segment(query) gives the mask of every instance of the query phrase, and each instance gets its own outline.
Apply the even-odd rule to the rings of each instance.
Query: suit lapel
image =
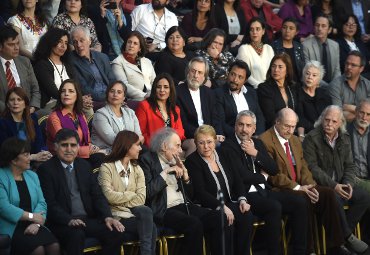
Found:
[[[62,187],[64,195],[67,200],[68,209],[71,210],[71,206],[70,191],[68,186],[67,181],[65,174],[64,169],[60,161],[57,157],[55,157],[55,161],[56,169],[55,169],[58,183],[59,182],[61,182],[61,185],[58,187]]]
[[[315,38],[312,38],[313,43],[312,47],[313,45],[313,50],[315,54],[315,58],[319,61],[321,62],[322,61],[321,56],[320,50],[320,46]]]
[[[4,102],[5,100],[5,96],[8,89],[7,81],[6,79],[6,75],[2,65],[0,61],[1,66],[0,69],[0,77],[1,91],[0,91],[1,93],[4,97]]]
[[[225,96],[225,106],[226,108],[230,108],[230,109],[232,112],[233,116],[236,116],[238,114],[236,104],[233,97],[230,93],[229,89],[225,87],[225,92],[224,90]]]
[[[108,112],[111,116],[111,118],[116,126],[117,126],[117,130],[120,130],[120,122],[119,124],[115,115],[111,109],[107,104],[106,107]],[[123,110],[122,111],[123,113]]]
[[[285,165],[285,169],[289,176],[292,178],[290,169],[290,162],[289,162],[286,154],[284,149],[281,144],[278,138],[275,133],[274,128],[271,128],[270,131],[272,138],[272,142],[274,147],[276,148],[279,155],[281,159],[284,163]]]
[[[189,114],[193,115],[197,121],[197,118],[198,120],[197,114],[194,103],[189,90],[187,87],[187,83],[186,85],[185,83],[181,90],[184,96],[184,102],[186,107],[187,105]]]
[[[18,57],[14,59],[14,62],[16,66],[17,71],[20,81],[20,86],[23,87],[24,87],[24,84],[22,84],[22,80],[23,82],[28,80],[27,77],[27,71],[24,67],[23,69],[23,64],[21,62]]]
[[[201,108],[203,120],[204,123],[211,123],[211,120],[208,119],[209,113],[208,105],[207,103],[207,99],[205,95],[204,88],[203,90],[201,86],[200,88],[200,94]]]

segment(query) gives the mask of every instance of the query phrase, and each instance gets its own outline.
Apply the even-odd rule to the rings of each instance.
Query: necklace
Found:
[[[170,117],[168,116],[166,120],[165,118],[160,107],[158,105],[158,109],[164,122],[165,126],[166,127],[170,127],[171,126],[170,123]]]
[[[62,62],[62,68],[61,73],[55,63],[49,58],[49,60],[52,64],[56,70],[59,75],[61,82],[62,84],[63,80],[64,65]]]
[[[263,45],[265,45],[261,42],[259,43],[251,42],[251,45],[258,55],[261,55],[263,50]]]
[[[37,17],[34,18],[34,22],[30,17],[27,17],[22,14],[17,14],[18,17],[21,22],[26,28],[28,30],[32,33],[37,35],[41,35],[43,31],[44,27],[43,24],[42,24],[39,22]]]

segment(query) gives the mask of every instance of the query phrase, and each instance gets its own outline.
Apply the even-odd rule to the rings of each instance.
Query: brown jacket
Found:
[[[297,177],[296,182],[291,179],[291,176],[289,162],[283,147],[281,145],[275,132],[274,127],[272,127],[259,136],[265,146],[269,154],[275,161],[277,165],[278,170],[278,174],[274,176],[269,176],[268,180],[272,185],[274,187],[278,189],[292,189],[298,185],[302,185],[317,184],[313,179],[311,171],[309,170],[306,162],[303,156],[303,152],[302,145],[300,141],[297,136],[292,136],[289,140],[289,144],[295,160],[296,166],[296,175]]]

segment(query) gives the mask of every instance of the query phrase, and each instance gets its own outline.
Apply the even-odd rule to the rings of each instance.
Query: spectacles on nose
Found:
[[[347,27],[352,28],[356,28],[357,26],[357,24],[355,23],[345,23],[344,25]]]

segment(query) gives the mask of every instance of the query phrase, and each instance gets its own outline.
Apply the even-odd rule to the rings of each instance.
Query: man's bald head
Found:
[[[278,112],[277,117],[275,123],[275,127],[280,136],[287,140],[292,136],[295,130],[296,126],[298,122],[298,117],[296,113],[292,109],[288,108],[283,108]]]

